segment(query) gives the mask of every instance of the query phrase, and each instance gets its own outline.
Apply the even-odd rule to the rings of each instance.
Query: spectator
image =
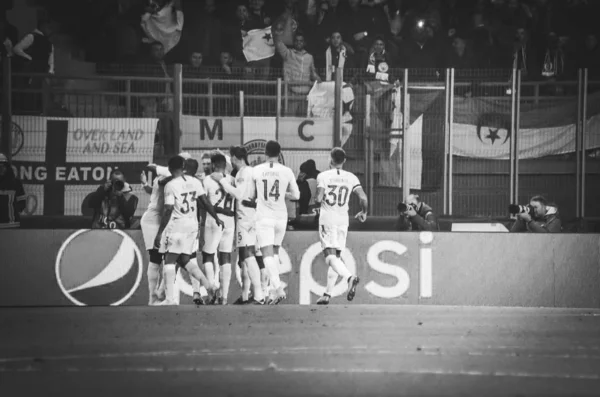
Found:
[[[45,73],[54,74],[55,70],[54,63],[54,47],[50,40],[53,33],[53,28],[50,21],[43,20],[38,23],[38,28],[26,36],[18,43],[14,46],[13,50],[14,54],[26,60],[24,71],[30,73]],[[34,84],[34,81],[29,82]]]
[[[131,187],[125,181],[124,175],[120,170],[116,170],[111,173],[109,181],[98,187],[97,191],[90,197],[89,203],[89,207],[94,210],[92,225],[92,229],[129,229],[138,204],[138,198],[131,193]]]
[[[440,54],[433,40],[433,30],[431,26],[428,26],[424,18],[417,18],[412,26],[410,27],[408,39],[403,41],[400,51],[400,56],[401,68],[427,69],[436,68],[440,66]]]
[[[585,45],[580,57],[579,64],[579,68],[588,68],[588,77],[591,81],[600,79],[600,47],[597,34],[591,33],[587,35],[585,41]]]
[[[174,1],[160,0],[150,0],[150,4],[146,7],[145,12],[141,17],[141,27],[146,36],[141,40],[146,43],[160,42],[163,46],[165,56],[178,45],[180,40],[184,24],[184,14],[174,6]]]
[[[472,43],[473,56],[478,68],[487,68],[493,65],[492,64],[491,58],[493,54],[494,38],[488,25],[483,12],[475,12],[472,17],[472,28],[469,37]]]
[[[512,53],[512,60],[511,65],[512,69],[516,69],[521,70],[523,78],[536,79],[541,74],[541,65],[538,61],[536,51],[533,47],[530,41],[530,34],[525,28],[521,27],[516,30]]]
[[[146,81],[137,81],[132,83],[132,92],[160,93],[164,93],[165,97],[162,99],[154,97],[141,97],[139,100],[140,109],[142,113],[142,117],[156,117],[160,113],[172,112],[173,108],[173,100],[172,96],[173,90],[171,83]],[[169,72],[165,59],[164,46],[159,41],[151,44],[151,52],[149,60],[143,60],[139,67],[137,74],[146,77],[171,78]]]
[[[577,75],[576,68],[577,60],[574,55],[570,50],[569,45],[569,37],[563,35],[559,37],[554,33],[550,35],[550,39],[544,56],[544,61],[542,71],[543,76],[552,80],[576,79]],[[558,89],[561,90],[562,86]]]
[[[398,208],[401,213],[396,224],[396,230],[401,231],[439,231],[439,225],[431,207],[421,201],[420,197],[415,194],[410,194],[403,206],[402,203],[398,205]]]
[[[0,61],[4,55],[12,55],[14,45],[18,42],[18,29],[8,22],[4,17],[0,15]]]
[[[377,37],[373,43],[368,60],[366,68],[366,72],[369,77],[374,80],[377,80],[384,83],[388,83],[391,81],[395,82],[397,79],[391,76],[390,76],[392,65],[391,66],[390,58],[386,52],[386,46],[382,37]]]
[[[20,214],[26,209],[26,195],[21,181],[16,177],[7,157],[0,152],[0,229],[9,228],[16,228],[20,227]]]
[[[185,4],[188,21],[182,33],[182,41],[185,41],[186,51],[195,50],[200,51],[204,57],[204,65],[218,65],[223,43],[222,30],[222,21],[217,15],[216,0],[205,0],[199,4],[195,2]]]
[[[222,95],[229,96],[226,98],[214,98],[214,111],[216,116],[239,116],[239,93],[237,87],[233,84],[219,84],[218,80],[214,82],[213,91],[216,95]],[[241,78],[242,73],[239,67],[235,66],[233,57],[230,52],[222,51],[220,58],[220,66],[216,78],[224,80],[232,80]]]
[[[448,68],[463,69],[474,69],[478,66],[476,61],[470,49],[467,48],[467,43],[464,35],[460,34],[456,34],[453,39],[451,49],[447,56],[447,60],[446,65]]]
[[[305,41],[303,33],[296,33],[294,41],[294,48],[290,49],[282,42],[281,37],[283,30],[279,29],[274,35],[274,40],[277,51],[283,59],[284,80],[291,82],[308,83],[312,80],[320,83],[321,79],[316,72],[313,57],[305,49]],[[299,101],[295,99],[291,106],[291,114],[298,115],[306,114],[306,109],[302,109],[301,106],[307,107],[305,97]],[[307,95],[310,90],[310,86],[306,85],[293,85],[290,88],[293,95]]]
[[[236,9],[235,20],[232,25],[227,28],[227,42],[235,61],[246,64],[246,60],[243,51],[243,37],[251,30],[262,28],[262,23],[251,18],[247,6],[243,4],[239,4]]]
[[[326,51],[325,57],[326,81],[335,81],[335,75],[337,68],[346,69],[351,69],[355,67],[354,63],[354,51],[349,45],[343,42],[341,33],[337,30],[331,34],[330,43]],[[349,80],[348,75],[343,77],[347,81]]]
[[[203,54],[199,51],[192,51],[189,57],[189,64],[183,69],[183,78],[206,79],[210,77],[209,70],[203,66]],[[191,97],[185,96],[183,98],[183,110],[185,114],[196,115],[206,115],[208,102],[206,98]],[[183,93],[188,94],[199,95],[197,94],[206,95],[208,92],[208,85],[205,83],[183,81]]]
[[[348,0],[349,10],[343,19],[343,35],[355,51],[358,63],[363,64],[369,55],[370,48],[373,38],[385,33],[387,31],[386,26],[387,20],[385,20],[378,15],[381,11],[381,7],[373,8],[366,5],[361,5],[361,0]]]
[[[259,29],[267,27],[271,25],[272,18],[265,12],[264,8],[265,4],[265,0],[249,0],[250,12],[250,18],[255,22]]]
[[[517,218],[510,231],[511,233],[516,232],[547,233],[560,233],[562,230],[560,215],[556,206],[550,206],[547,201],[543,196],[534,196],[530,202],[530,206],[533,207],[533,214],[525,213],[518,214]]]
[[[339,5],[339,0],[322,0],[318,9],[316,17],[314,22],[311,37],[312,47],[316,55],[315,58],[315,62],[317,65],[321,65],[325,63],[324,54],[329,47],[331,36],[334,32],[339,32],[341,35],[342,17],[342,9]]]
[[[298,204],[298,215],[312,214],[315,208],[315,202],[317,190],[317,177],[320,172],[316,168],[315,160],[310,159],[300,165],[300,174],[298,175],[297,182],[300,192],[300,198]]]
[[[251,21],[251,27],[254,29],[263,29],[271,25],[271,17],[267,15],[264,9],[265,0],[250,0],[250,10],[251,12],[249,18]],[[265,59],[248,62],[248,67],[252,68],[252,79],[265,80],[269,77],[271,65],[271,58],[265,58]],[[253,93],[257,95],[262,95],[266,94],[261,90],[262,87],[253,87]]]

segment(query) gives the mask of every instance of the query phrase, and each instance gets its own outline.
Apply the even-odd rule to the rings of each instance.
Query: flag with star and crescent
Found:
[[[243,38],[243,52],[245,57],[248,62],[271,58],[275,53],[275,45],[271,31],[271,27],[267,27],[267,28],[248,31]]]

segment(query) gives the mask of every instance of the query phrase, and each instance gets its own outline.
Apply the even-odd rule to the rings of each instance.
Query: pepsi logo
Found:
[[[68,237],[61,247],[56,258],[55,270],[57,282],[63,294],[74,304],[80,306],[118,306],[128,301],[138,288],[142,278],[142,255],[136,243],[125,233],[119,230],[79,230]]]

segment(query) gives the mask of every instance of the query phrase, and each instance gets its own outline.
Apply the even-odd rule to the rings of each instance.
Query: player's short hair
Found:
[[[114,169],[116,170],[112,170],[110,174],[110,178],[112,178],[114,176],[123,176],[124,178],[124,174],[121,170],[117,169]]]
[[[175,157],[170,158],[168,162],[168,167],[170,171],[183,170],[185,167],[185,161],[182,157],[178,156],[173,156]]]
[[[202,160],[207,159],[211,159],[211,155],[210,152],[205,152],[202,156],[201,158]]]
[[[227,164],[227,162],[226,158],[223,154],[219,153],[216,153],[211,156],[211,161],[214,167],[217,168],[222,169],[226,168]]]
[[[275,141],[271,140],[269,141],[268,141],[265,147],[265,155],[270,158],[279,157],[279,156],[281,152],[281,147],[279,143]]]
[[[242,146],[232,146],[230,149],[230,156],[244,161],[246,165],[249,165],[248,158],[248,153],[246,148]]]
[[[346,155],[345,151],[341,148],[340,147],[336,147],[334,148],[333,148],[330,154],[333,164],[338,165],[343,164],[346,159]]]
[[[198,161],[192,158],[186,160],[185,165],[188,175],[196,175],[197,171],[198,171],[199,165]]]

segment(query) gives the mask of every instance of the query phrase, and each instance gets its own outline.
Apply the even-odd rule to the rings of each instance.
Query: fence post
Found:
[[[448,167],[448,215],[453,215],[453,129],[454,111],[455,73],[455,69],[450,69],[451,76],[449,82],[449,118],[448,141],[448,153],[447,157]]]
[[[519,141],[520,119],[520,106],[522,86],[522,74],[521,70],[517,70],[516,94],[515,113],[515,125],[513,130],[515,139],[514,148],[514,175],[515,203],[519,202]]]
[[[518,197],[516,197],[515,183],[515,154],[517,146],[516,143],[516,136],[515,132],[516,120],[516,100],[517,96],[516,92],[517,88],[517,69],[513,68],[511,82],[511,123],[510,128],[511,132],[510,145],[510,172],[509,181],[510,199],[511,203],[518,203]]]
[[[583,96],[582,119],[583,120],[582,127],[582,163],[581,168],[582,178],[581,187],[582,191],[581,198],[581,217],[585,219],[586,213],[585,209],[586,201],[586,154],[587,146],[586,142],[587,124],[587,115],[588,93],[588,87],[589,79],[588,70],[589,69],[585,68],[583,74]]]
[[[448,194],[449,189],[448,182],[448,158],[449,150],[448,146],[449,134],[449,125],[451,124],[449,107],[450,105],[450,69],[446,69],[445,77],[445,108],[444,115],[445,119],[444,128],[444,145],[443,168],[443,215],[448,213]]]
[[[243,145],[245,140],[244,135],[244,115],[245,111],[244,106],[244,91],[239,91],[239,98],[240,118],[240,122],[241,124],[240,129],[241,133],[240,136],[241,140],[240,145]]]
[[[343,108],[342,103],[342,97],[343,75],[343,68],[338,67],[336,70],[335,89],[334,94],[335,92],[334,123],[334,146],[337,147],[341,146],[341,124]]]
[[[177,154],[181,151],[180,139],[182,134],[181,128],[182,106],[182,64],[175,64],[174,69],[174,97],[173,116],[174,138],[175,136],[174,142]]]
[[[213,100],[214,102],[213,95],[213,81],[212,79],[208,79],[208,95],[209,99],[208,106],[208,111],[209,117],[213,117],[214,113],[214,105]]]
[[[276,109],[276,125],[275,140],[278,141],[279,137],[280,122],[281,114],[282,83],[282,79],[278,77],[277,82],[277,92],[276,96],[277,100]]]
[[[367,195],[371,213],[373,213],[373,203],[374,185],[372,168],[373,150],[371,131],[371,95],[366,95],[365,108],[365,139],[364,143],[365,157],[365,181],[367,188]]]
[[[583,75],[583,70],[579,68],[578,73],[577,106],[576,135],[576,145],[575,149],[576,157],[576,217],[581,218],[581,180],[582,182],[581,173],[581,165],[582,161],[581,150],[582,127],[584,123],[582,119],[583,109],[583,89],[582,85]]]
[[[126,117],[130,118],[132,116],[131,113],[131,80],[127,78],[126,83]]]
[[[1,99],[2,107],[2,128],[0,131],[0,143],[1,141],[0,151],[6,155],[11,162],[12,158],[12,111],[11,107],[12,95],[11,81],[12,82],[11,58],[7,56],[2,58],[3,68],[3,91]]]
[[[410,152],[409,141],[410,115],[410,109],[408,89],[408,69],[404,69],[403,88],[402,92],[403,114],[402,139],[402,196],[404,203],[410,193]]]

